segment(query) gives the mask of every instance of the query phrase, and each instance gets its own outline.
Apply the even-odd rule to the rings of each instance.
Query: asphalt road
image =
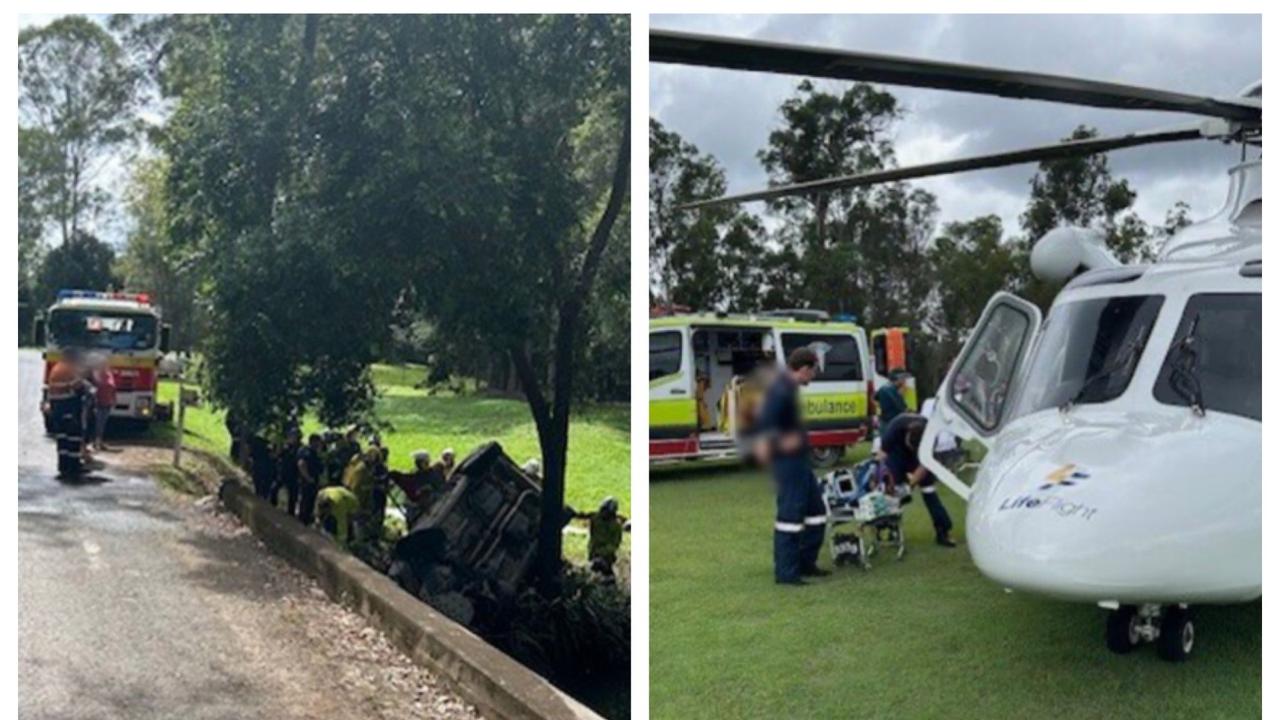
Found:
[[[38,353],[20,351],[19,560],[19,709],[22,718],[178,718],[196,720],[219,718],[333,718],[455,715],[456,699],[425,681],[410,682],[404,708],[396,708],[398,688],[383,682],[388,662],[337,644],[332,637],[341,632],[318,592],[300,580],[289,580],[287,569],[245,533],[218,533],[200,525],[197,507],[160,490],[150,478],[107,468],[74,485],[56,478],[54,445],[45,435],[38,409],[42,364]],[[396,670],[400,682],[417,670],[403,667]],[[351,631],[347,634],[369,638],[368,628]]]

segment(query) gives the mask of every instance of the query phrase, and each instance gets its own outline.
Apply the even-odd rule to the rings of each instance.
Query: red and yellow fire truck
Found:
[[[169,327],[162,323],[160,311],[145,293],[104,292],[84,290],[61,290],[55,303],[36,321],[36,341],[44,347],[45,380],[64,349],[74,347],[86,352],[105,354],[117,389],[116,402],[110,416],[145,423],[167,412],[157,402],[158,369],[161,359],[168,349]],[[42,395],[42,409],[47,429],[51,424],[46,388]]]

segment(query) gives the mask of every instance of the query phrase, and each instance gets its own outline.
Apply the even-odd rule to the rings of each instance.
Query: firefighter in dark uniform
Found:
[[[92,391],[92,387],[85,378],[85,365],[82,353],[77,348],[65,348],[59,359],[50,370],[47,380],[47,396],[50,406],[58,455],[58,469],[60,475],[76,474],[80,471],[83,460],[85,434],[84,397]]]
[[[766,392],[759,424],[760,435],[756,443],[757,458],[770,465],[777,490],[777,506],[774,537],[775,583],[787,585],[805,585],[804,577],[826,576],[829,572],[817,568],[817,560],[823,540],[826,522],[826,510],[818,483],[810,464],[810,450],[807,434],[803,427],[799,402],[799,389],[813,380],[818,371],[817,354],[807,346],[792,351],[787,362],[787,371],[779,374]]]
[[[956,547],[950,536],[952,522],[948,513],[937,494],[936,481],[930,472],[919,461],[919,450],[927,420],[924,416],[912,413],[903,413],[894,418],[882,432],[880,450],[885,464],[896,483],[908,483],[911,488],[919,487],[934,526],[936,544],[945,547]]]

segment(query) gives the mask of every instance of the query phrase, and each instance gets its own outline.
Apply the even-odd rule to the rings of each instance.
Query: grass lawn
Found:
[[[874,719],[1059,718],[1074,720],[1117,718],[1243,718],[1261,715],[1261,604],[1196,609],[1197,649],[1185,665],[1166,664],[1149,644],[1126,656],[1111,655],[1103,645],[1103,609],[1006,592],[980,575],[964,548],[950,550],[934,546],[927,512],[918,498],[907,510],[908,553],[902,563],[879,557],[869,572],[845,567],[805,588],[780,588],[772,582],[772,529],[774,502],[769,480],[757,470],[683,467],[652,472],[650,494],[650,707],[653,718],[801,717]],[[963,539],[964,503],[948,491],[942,497]],[[825,546],[820,565],[832,567]]]
[[[496,440],[517,463],[540,455],[535,426],[524,400],[444,393],[433,395],[412,386],[425,375],[425,368],[378,365],[373,372],[380,396],[377,402],[377,415],[393,425],[381,435],[390,452],[391,468],[409,469],[412,451],[428,449],[436,459],[443,448],[452,447],[461,461],[475,447],[490,440]],[[579,510],[593,510],[605,496],[617,496],[623,513],[630,515],[629,411],[624,406],[597,406],[578,409],[572,418],[566,486],[566,502]],[[224,455],[231,444],[221,414],[203,407],[187,409],[184,444]],[[585,538],[566,536],[566,552],[572,557],[585,553]],[[177,396],[177,383],[162,380],[159,392],[161,402],[173,402]],[[321,429],[313,420],[305,422],[307,432]]]

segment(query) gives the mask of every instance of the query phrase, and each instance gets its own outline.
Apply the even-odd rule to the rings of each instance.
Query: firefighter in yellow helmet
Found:
[[[441,454],[440,468],[445,479],[450,479],[456,465],[455,452],[452,447],[446,447]]]

